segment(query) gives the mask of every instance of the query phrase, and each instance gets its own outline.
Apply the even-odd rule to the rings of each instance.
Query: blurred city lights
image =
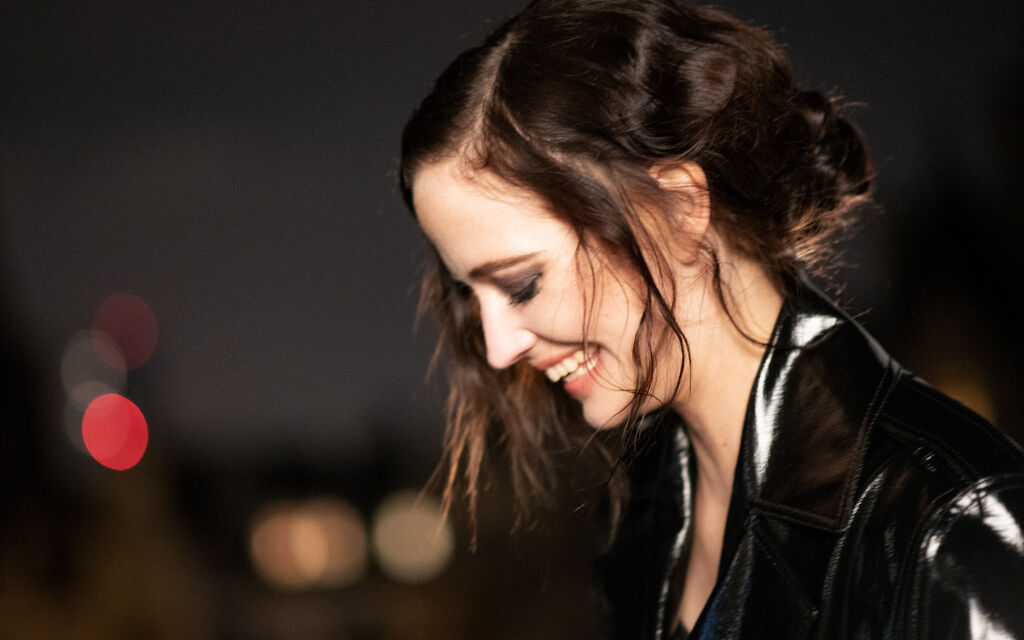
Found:
[[[72,402],[78,403],[82,401],[82,391],[88,389],[84,384],[99,384],[118,394],[124,390],[126,378],[124,361],[116,344],[105,334],[93,331],[84,331],[73,337],[65,348],[61,358],[60,373],[63,387]],[[93,398],[86,398],[83,404],[76,404],[82,411]]]
[[[97,380],[89,380],[76,385],[67,395],[67,400],[64,413],[64,423],[66,432],[69,439],[80,451],[87,454],[82,435],[82,420],[86,410],[93,400],[100,396],[112,393],[117,393],[119,390]]]
[[[137,369],[147,362],[155,349],[159,333],[157,320],[151,308],[141,297],[123,293],[109,296],[100,305],[94,315],[92,325],[93,330],[107,335],[119,348],[121,355],[120,366],[129,370]],[[107,361],[112,368],[118,366],[118,360]],[[101,357],[106,358],[105,352],[97,348]]]
[[[368,567],[368,545],[364,521],[354,507],[337,498],[320,498],[306,501],[276,503],[265,508],[255,520],[250,539],[250,555],[257,573],[270,585],[285,589],[334,588],[352,585],[364,576]]]
[[[124,389],[119,389],[99,380],[87,380],[75,386],[67,395],[69,404],[81,413],[91,404],[93,400],[102,395],[117,393]]]
[[[148,430],[145,418],[137,406],[125,397],[112,393],[99,396],[91,401],[82,418],[82,439],[89,454],[99,463],[109,468],[117,470],[125,470],[137,464],[144,454],[148,441]]]
[[[448,566],[454,550],[454,535],[437,501],[430,497],[413,491],[402,491],[394,494],[381,503],[375,514],[372,535],[373,546],[379,565],[394,580],[406,583],[423,583],[436,577]]]

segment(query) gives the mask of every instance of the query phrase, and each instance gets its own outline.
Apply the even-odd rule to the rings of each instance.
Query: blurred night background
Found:
[[[478,548],[472,553],[464,517],[439,525],[429,496],[416,500],[440,453],[443,375],[424,381],[435,332],[429,321],[412,330],[422,240],[395,189],[398,140],[404,121],[446,63],[521,6],[513,0],[294,2],[3,2],[0,15],[0,640],[31,638],[335,639],[600,637],[599,612],[588,581],[594,538],[578,493],[516,535],[500,471],[483,501]],[[1020,438],[1024,435],[1024,397],[1020,384],[1024,340],[1013,305],[1022,290],[1024,219],[1021,214],[1024,8],[1017,0],[841,3],[736,1],[719,5],[772,31],[787,45],[806,84],[846,96],[880,163],[876,197],[881,206],[849,244],[844,301],[901,362]],[[137,405],[149,428],[142,460],[124,471],[107,468],[85,452],[82,418],[92,399],[114,391]]]

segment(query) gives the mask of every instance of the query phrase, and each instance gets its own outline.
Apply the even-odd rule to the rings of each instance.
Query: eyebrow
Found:
[[[523,263],[536,257],[540,252],[533,252],[528,254],[502,259],[490,261],[474,267],[469,273],[469,277],[473,279],[487,279],[497,271]]]

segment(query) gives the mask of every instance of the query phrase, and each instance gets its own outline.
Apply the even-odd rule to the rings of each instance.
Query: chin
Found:
[[[595,395],[582,401],[582,413],[584,421],[592,428],[596,430],[604,430],[618,428],[624,424],[628,417],[633,395],[625,392],[616,391],[608,394]],[[640,416],[666,406],[664,402],[658,401],[652,399],[641,408]]]
[[[595,430],[613,429],[622,426],[629,414],[629,402],[601,402],[596,398],[591,398],[582,403],[583,417],[586,423]]]

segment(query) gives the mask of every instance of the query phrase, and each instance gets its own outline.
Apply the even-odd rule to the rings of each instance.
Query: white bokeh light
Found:
[[[454,549],[454,534],[437,501],[433,498],[414,491],[399,491],[382,502],[375,514],[372,531],[372,541],[377,560],[383,571],[396,581],[415,584],[428,581],[438,576],[450,563]]]
[[[123,361],[118,347],[111,339],[101,332],[91,331],[84,331],[75,335],[68,343],[61,358],[60,373],[64,391],[70,395],[79,387],[85,383],[100,383],[117,393],[123,393],[127,376],[123,367],[112,367],[109,362]]]

